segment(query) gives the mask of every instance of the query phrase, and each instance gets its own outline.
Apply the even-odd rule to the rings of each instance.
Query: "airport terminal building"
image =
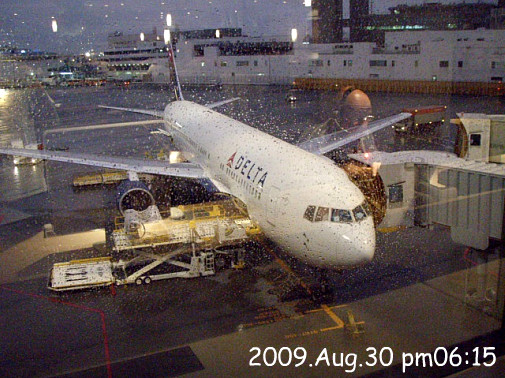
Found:
[[[235,84],[288,84],[298,78],[372,79],[394,81],[402,80],[436,82],[501,82],[505,76],[505,62],[503,58],[505,50],[501,43],[505,38],[505,30],[476,29],[478,30],[416,31],[386,32],[384,46],[379,48],[375,42],[349,42],[325,44],[305,44],[301,42],[290,42],[288,38],[271,40],[242,37],[235,37],[222,41],[212,37],[208,39],[181,39],[177,45],[177,61],[179,65],[183,82]],[[268,53],[262,46],[270,45]]]

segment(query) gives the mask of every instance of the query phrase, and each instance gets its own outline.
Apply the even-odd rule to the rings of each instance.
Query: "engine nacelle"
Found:
[[[116,203],[122,215],[124,215],[126,210],[132,209],[138,211],[144,211],[150,206],[155,205],[155,200],[151,192],[145,183],[140,181],[136,181],[124,180],[117,186]]]

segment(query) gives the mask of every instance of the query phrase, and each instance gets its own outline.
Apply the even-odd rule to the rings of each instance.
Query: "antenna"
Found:
[[[171,83],[174,87],[175,97],[176,97],[176,101],[182,101],[184,100],[182,94],[182,92],[178,75],[175,62],[173,46],[171,41],[168,42],[169,52],[169,67],[170,79]]]

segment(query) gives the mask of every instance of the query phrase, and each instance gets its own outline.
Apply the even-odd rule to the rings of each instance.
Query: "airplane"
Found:
[[[376,242],[374,221],[364,195],[343,170],[324,154],[358,140],[408,117],[410,113],[403,113],[380,120],[374,121],[343,138],[338,132],[327,134],[296,146],[215,111],[216,107],[226,104],[237,99],[226,100],[204,106],[184,99],[178,77],[171,45],[169,57],[175,97],[175,101],[169,103],[163,111],[101,106],[105,108],[139,113],[161,118],[163,127],[156,131],[173,142],[183,153],[188,162],[176,163],[55,151],[0,148],[0,153],[124,170],[129,171],[132,185],[141,185],[135,173],[144,173],[193,178],[207,181],[219,191],[239,199],[246,206],[249,217],[259,225],[264,235],[281,247],[287,254],[315,267],[333,269],[357,266],[371,261],[374,255]]]

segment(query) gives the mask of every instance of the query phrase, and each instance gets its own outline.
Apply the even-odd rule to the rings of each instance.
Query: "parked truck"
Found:
[[[402,112],[412,113],[410,117],[392,126],[395,132],[400,133],[404,133],[408,132],[413,133],[432,130],[440,126],[445,122],[446,112],[446,106],[423,106],[425,107],[407,108],[403,109]]]

